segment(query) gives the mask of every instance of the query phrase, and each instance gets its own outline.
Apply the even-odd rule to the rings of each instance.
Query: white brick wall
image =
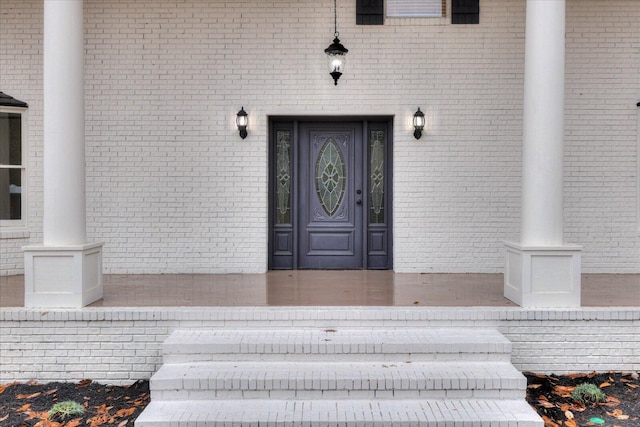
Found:
[[[295,308],[233,307],[229,308],[133,308],[129,309],[105,308],[43,311],[21,308],[0,310],[0,383],[33,379],[41,381],[75,381],[85,378],[116,384],[149,378],[162,364],[161,343],[176,328],[295,328],[456,327],[470,328],[475,326],[497,328],[513,343],[512,362],[519,370],[544,373],[589,372],[593,370],[640,371],[640,312],[637,308],[621,309],[524,310],[517,308],[423,308],[405,307],[383,308]]]
[[[25,236],[29,236],[27,232],[2,232],[0,235],[0,270],[3,274],[0,275],[15,275],[22,274],[24,267],[24,257],[21,249],[25,241]]]
[[[85,0],[87,192],[89,240],[104,242],[104,273],[259,273],[267,268],[267,124],[269,115],[306,115],[379,114],[394,115],[394,268],[398,271],[443,272],[500,272],[503,267],[501,240],[518,238],[520,209],[520,172],[525,1],[519,0],[481,0],[481,25],[449,25],[446,20],[388,19],[384,26],[355,26],[355,1],[339,1],[338,24],[341,40],[349,50],[347,70],[336,88],[328,75],[323,50],[333,39],[333,4],[329,1],[259,1]],[[640,238],[637,221],[637,146],[636,101],[640,96],[638,36],[640,5],[636,0],[567,0],[567,49],[565,214],[567,242],[583,244],[583,272],[640,272]],[[13,274],[21,268],[15,254],[20,245],[41,242],[42,168],[42,1],[2,0],[0,7],[0,89],[30,104],[30,236],[17,245],[0,239],[2,258],[1,274]],[[413,139],[409,119],[419,105],[430,120],[422,140]],[[250,115],[249,138],[241,141],[234,126],[235,114],[243,105]]]

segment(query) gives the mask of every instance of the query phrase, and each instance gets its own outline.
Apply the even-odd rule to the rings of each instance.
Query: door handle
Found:
[[[362,201],[363,200],[360,199],[356,200],[356,204],[359,205],[363,204],[362,203]]]

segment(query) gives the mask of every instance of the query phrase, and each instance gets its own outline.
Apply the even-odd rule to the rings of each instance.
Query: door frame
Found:
[[[360,158],[365,184],[363,194],[363,203],[367,208],[362,210],[362,269],[393,269],[393,263],[393,120],[393,116],[388,115],[380,116],[375,115],[366,116],[270,116],[268,122],[268,269],[289,269],[298,270],[299,214],[297,195],[300,191],[298,179],[299,173],[299,154],[298,145],[300,141],[299,129],[301,123],[323,123],[360,122],[362,126],[363,154]],[[385,221],[384,251],[386,261],[380,262],[374,253],[369,250],[370,242],[375,226],[369,224],[368,216],[369,210],[369,179],[370,175],[369,131],[383,128],[386,132],[385,147],[385,191],[384,195]],[[276,132],[290,130],[291,145],[290,156],[292,168],[290,225],[282,226],[275,224],[276,170]],[[274,239],[289,239],[287,244],[291,252],[287,251],[274,252]]]

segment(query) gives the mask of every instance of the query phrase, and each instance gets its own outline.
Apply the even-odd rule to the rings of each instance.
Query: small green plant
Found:
[[[588,383],[582,383],[576,387],[571,396],[575,400],[584,404],[598,403],[606,401],[606,395],[599,387],[594,384]]]
[[[74,401],[63,401],[65,402],[60,402],[54,405],[49,412],[49,419],[52,420],[56,419],[63,420],[83,415],[85,411],[83,406],[78,403]]]

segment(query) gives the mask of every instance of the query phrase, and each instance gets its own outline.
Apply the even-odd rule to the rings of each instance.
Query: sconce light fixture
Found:
[[[237,127],[239,131],[239,134],[242,139],[246,138],[248,134],[247,132],[248,116],[246,112],[242,106],[241,110],[237,113],[236,122]]]
[[[338,39],[339,34],[337,30],[337,9],[336,0],[334,0],[334,39],[332,44],[327,48],[324,51],[328,56],[329,71],[334,80],[334,85],[337,85],[337,81],[343,73],[346,65],[346,54],[348,51],[340,42],[339,37]]]
[[[423,112],[422,112],[419,107],[418,110],[414,113],[413,117],[414,135],[415,139],[420,139],[425,125],[425,117]]]

